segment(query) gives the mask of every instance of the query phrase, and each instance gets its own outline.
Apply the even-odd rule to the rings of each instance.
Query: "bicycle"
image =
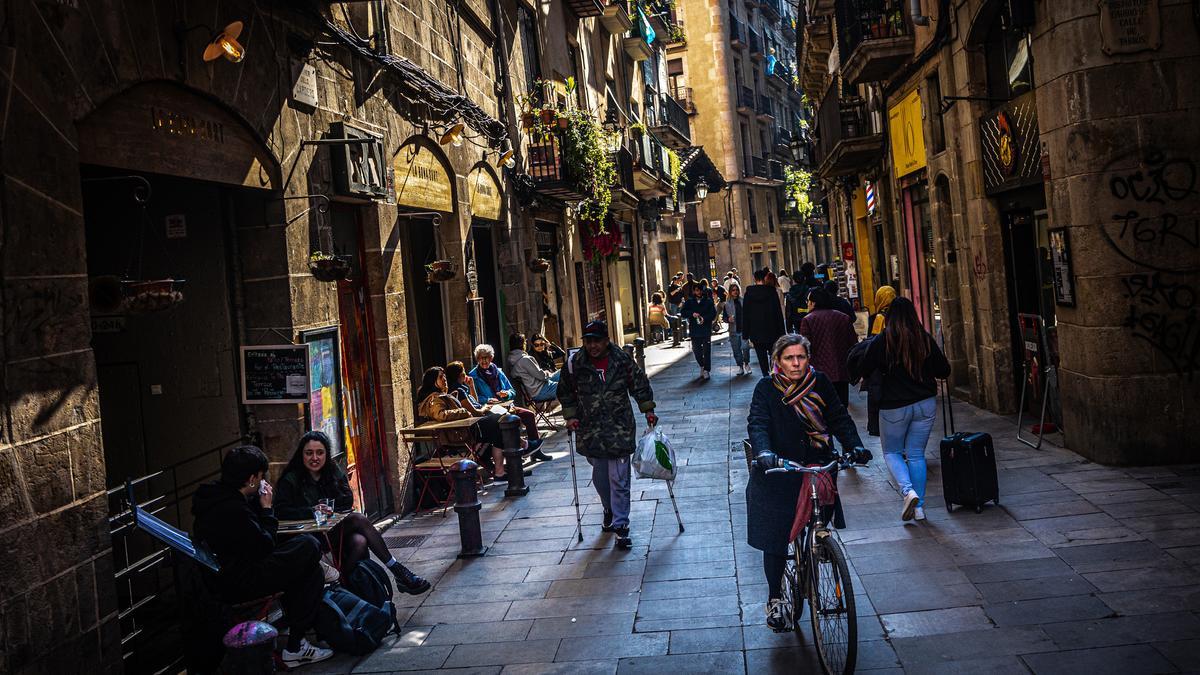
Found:
[[[763,467],[766,473],[793,473],[812,474],[810,497],[813,506],[809,522],[789,547],[789,557],[784,574],[782,601],[787,609],[791,629],[801,636],[800,621],[805,601],[809,606],[813,634],[821,664],[825,672],[831,675],[854,672],[857,653],[857,618],[852,584],[844,548],[835,530],[828,527],[818,495],[816,476],[827,474],[833,477],[844,462],[865,464],[860,447],[841,455],[836,455],[831,463],[818,467],[806,467],[783,458],[776,458],[781,466]]]

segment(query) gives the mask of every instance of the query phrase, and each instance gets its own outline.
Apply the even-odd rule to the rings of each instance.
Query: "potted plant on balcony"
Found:
[[[672,194],[672,202],[678,201],[678,192],[679,184],[682,173],[681,161],[679,155],[672,149],[666,149],[668,159],[669,179],[671,184]]]
[[[578,109],[570,109],[563,114],[568,120],[568,126],[561,131],[564,163],[570,168],[571,179],[577,192],[585,196],[575,209],[580,219],[602,221],[607,216],[611,198],[611,187],[617,180],[614,160],[608,149],[607,133],[594,114]]]
[[[425,265],[427,272],[427,283],[431,284],[448,281],[456,277],[456,266],[453,261],[445,259],[437,260]]]
[[[310,254],[309,263],[310,274],[319,281],[328,283],[346,279],[350,271],[351,267],[349,256],[339,255],[319,251]]]

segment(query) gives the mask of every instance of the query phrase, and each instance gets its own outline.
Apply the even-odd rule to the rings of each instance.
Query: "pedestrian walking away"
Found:
[[[821,287],[824,291],[829,296],[831,308],[843,313],[849,318],[852,324],[857,320],[857,315],[850,300],[845,298],[840,295],[840,289],[837,282],[833,280],[828,280]]]
[[[616,533],[618,548],[632,548],[629,517],[630,509],[631,457],[635,448],[636,425],[630,397],[636,401],[648,424],[652,426],[658,423],[651,385],[645,373],[629,355],[610,344],[607,325],[601,321],[592,321],[584,328],[582,349],[572,350],[564,367],[558,391],[563,417],[576,442],[576,450],[592,465],[592,482],[605,510],[602,531]]]
[[[880,433],[879,424],[879,401],[882,373],[877,371],[870,375],[862,378],[861,391],[867,391],[867,404],[868,416],[867,430],[869,435],[878,437]],[[867,336],[871,337],[882,332],[885,326],[887,313],[893,300],[897,297],[895,289],[891,286],[884,285],[875,292],[875,313],[868,318]]]
[[[762,376],[766,377],[770,371],[769,367],[770,351],[775,342],[785,331],[783,317],[775,287],[765,285],[767,272],[766,268],[754,271],[755,284],[746,290],[743,297],[742,306],[744,311],[743,322],[743,333],[753,346]]]
[[[882,373],[880,392],[880,426],[882,446],[885,459],[902,497],[901,520],[924,520],[924,502],[927,472],[925,450],[936,415],[937,380],[950,376],[950,365],[935,341],[921,325],[912,301],[902,297],[892,301],[884,331],[871,339],[862,356],[854,365],[857,369],[851,376],[867,377],[876,372]]]
[[[799,332],[811,342],[811,364],[830,379],[843,406],[848,405],[849,375],[847,367],[847,356],[858,340],[852,320],[835,308],[834,300],[826,290],[818,288],[810,293],[808,314],[800,321]]]
[[[725,320],[729,328],[729,340],[737,369],[735,376],[750,374],[749,357],[750,342],[743,337],[743,311],[740,285],[735,282],[730,285],[724,310]]]
[[[681,314],[688,322],[693,354],[700,369],[700,379],[708,380],[711,368],[711,342],[712,334],[710,328],[716,316],[716,310],[710,291],[702,284],[694,284],[692,288],[692,295],[684,303],[680,310]]]
[[[780,458],[806,466],[827,464],[835,455],[831,441],[834,436],[845,448],[859,448],[862,444],[853,420],[838,399],[828,378],[810,365],[809,341],[801,335],[786,334],[773,345],[774,369],[772,377],[763,379],[755,386],[747,422],[747,432],[756,460],[746,488],[748,545],[763,552],[763,567],[768,587],[767,624],[775,631],[789,628],[782,600],[782,581],[803,481],[802,474],[765,475],[764,469],[784,466]],[[839,502],[835,500],[831,514],[835,527],[845,527]],[[864,463],[871,456],[863,450]]]

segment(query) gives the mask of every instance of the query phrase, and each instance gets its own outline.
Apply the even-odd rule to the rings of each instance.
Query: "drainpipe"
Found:
[[[910,11],[912,23],[917,26],[928,26],[931,18],[922,14],[920,0],[910,0]]]

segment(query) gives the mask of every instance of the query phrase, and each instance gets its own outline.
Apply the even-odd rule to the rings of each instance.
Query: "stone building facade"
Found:
[[[249,440],[262,446],[278,471],[306,427],[332,429],[342,461],[353,466],[357,505],[375,518],[408,508],[410,451],[396,432],[414,421],[413,393],[423,367],[469,356],[475,341],[500,340],[533,305],[520,231],[511,228],[512,190],[498,161],[514,121],[501,106],[499,54],[521,49],[514,36],[495,29],[500,12],[514,13],[513,3],[469,0],[449,14],[440,2],[172,4],[89,0],[6,5],[0,35],[6,115],[0,133],[3,211],[4,412],[0,454],[0,502],[8,518],[0,530],[0,550],[10,570],[0,588],[0,671],[9,672],[138,671],[159,660],[174,638],[158,630],[171,623],[169,571],[146,541],[135,539],[120,519],[124,479],[166,519],[186,529],[191,491],[218,468],[222,450]],[[307,385],[242,387],[243,373],[273,362],[262,346],[295,346],[311,361]],[[237,20],[244,60],[201,60],[210,39]],[[312,253],[345,255],[346,281],[320,282],[310,268]],[[445,283],[430,282],[425,265],[448,260],[457,273]],[[158,599],[117,618],[147,596]]]
[[[1200,19],[1191,3],[1166,0],[1055,3],[923,0],[915,22],[906,3],[885,3],[888,11],[856,21],[856,2],[807,2],[803,75],[810,98],[823,90],[828,111],[861,105],[863,125],[847,126],[856,115],[817,115],[818,164],[836,239],[879,254],[860,274],[877,284],[892,282],[917,304],[928,326],[944,341],[957,393],[998,412],[1017,412],[1024,400],[1022,436],[1036,441],[1027,424],[1045,414],[1070,448],[1105,463],[1136,464],[1191,460],[1185,413],[1196,408],[1197,311],[1190,299],[1200,268],[1195,172],[1197,99]],[[869,185],[878,205],[868,213],[862,196]]]

